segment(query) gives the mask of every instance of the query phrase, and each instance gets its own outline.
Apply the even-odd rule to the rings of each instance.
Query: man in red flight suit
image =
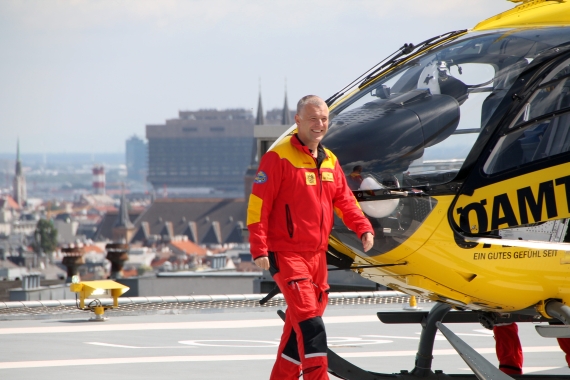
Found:
[[[496,324],[493,328],[494,335],[496,342],[496,352],[499,363],[499,368],[503,373],[518,375],[523,374],[523,360],[524,358],[522,348],[518,334],[518,325],[514,323]],[[567,364],[570,366],[570,338],[558,338],[557,340],[562,350],[564,351]]]
[[[327,342],[322,316],[328,301],[328,292],[326,254],[328,240],[333,224],[333,212],[337,213],[344,223],[361,238],[364,252],[373,247],[373,230],[370,223],[363,214],[347,184],[344,174],[335,156],[320,143],[327,132],[329,111],[325,102],[317,96],[309,95],[299,101],[295,117],[297,133],[285,138],[262,157],[249,200],[247,222],[250,238],[251,253],[256,265],[265,270],[269,269],[288,305],[285,323],[276,361],[269,379],[278,380],[298,379],[302,370],[304,380],[328,379]]]

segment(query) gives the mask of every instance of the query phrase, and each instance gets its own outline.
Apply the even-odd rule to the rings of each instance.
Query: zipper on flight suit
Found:
[[[322,181],[320,169],[322,163],[326,158],[326,154],[323,149],[323,156],[321,161],[319,161],[319,155],[321,146],[319,145],[317,148],[317,156],[316,158],[311,155],[314,160],[316,164],[317,170],[317,175],[319,186],[319,198],[322,199],[323,186]],[[322,232],[324,216],[324,208],[321,201],[321,213],[319,233],[320,237],[319,245],[317,246],[317,250],[322,244]]]

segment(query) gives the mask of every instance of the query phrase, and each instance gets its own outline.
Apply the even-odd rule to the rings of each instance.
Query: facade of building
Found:
[[[146,125],[146,135],[148,142],[148,180],[158,191],[169,187],[190,188],[208,188],[227,191],[241,191],[243,187],[243,176],[251,159],[254,119],[252,112],[245,109],[229,109],[220,111],[216,110],[180,111],[178,118],[166,121],[164,125]]]
[[[290,128],[294,122],[295,111],[290,111],[288,106],[287,93],[285,93],[284,105],[282,109],[275,109],[268,111],[266,115],[263,112],[261,93],[259,97],[256,121],[254,128],[254,143],[250,163],[245,173],[244,180],[244,196],[247,200],[251,192],[253,181],[258,169],[260,158],[280,136]]]
[[[20,158],[19,145],[18,141],[17,148],[17,155],[15,169],[15,175],[13,181],[13,198],[20,207],[22,207],[25,205],[27,198],[26,181],[22,170],[22,166]]]
[[[134,135],[126,141],[126,156],[127,178],[134,181],[142,182],[146,182],[148,159],[148,148],[146,142],[138,136]]]

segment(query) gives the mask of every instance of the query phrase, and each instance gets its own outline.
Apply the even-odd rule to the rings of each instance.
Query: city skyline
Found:
[[[289,104],[293,107],[299,97],[312,92],[326,98],[407,42],[417,43],[433,36],[453,30],[471,28],[480,21],[515,6],[508,1],[480,0],[473,8],[473,2],[466,0],[447,0],[428,7],[422,0],[409,0],[404,10],[399,1],[284,1],[268,2],[216,0],[211,2],[174,0],[162,1],[36,1],[24,2],[8,0],[0,3],[0,46],[6,54],[0,62],[0,153],[15,153],[18,137],[22,153],[124,153],[124,141],[134,134],[143,136],[146,124],[161,124],[184,110],[243,108],[256,112],[260,80],[264,110],[282,107],[286,81]]]

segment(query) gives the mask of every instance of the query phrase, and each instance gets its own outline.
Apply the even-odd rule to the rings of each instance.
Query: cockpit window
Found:
[[[471,33],[432,51],[419,56],[362,88],[354,90],[352,95],[332,105],[331,124],[323,143],[337,155],[348,177],[356,165],[361,168],[360,175],[369,188],[408,188],[445,183],[453,180],[482,130],[520,74],[543,50],[570,40],[570,28],[539,28],[511,32],[485,32]]]
[[[538,54],[551,47],[570,41],[570,27],[468,33],[453,41],[416,56],[394,69],[388,68],[375,79],[368,79],[344,92],[348,96],[336,100],[331,106],[331,123],[323,144],[333,151],[342,165],[350,187],[354,190],[361,207],[373,226],[377,242],[373,249],[361,255],[375,256],[391,251],[411,237],[432,211],[438,200],[422,193],[423,186],[442,184],[453,181],[481,132],[485,127],[523,71],[531,64]],[[510,147],[515,140],[522,150],[516,153],[519,161],[536,159],[569,149],[569,113],[538,122],[524,121],[498,144],[494,156],[485,168],[490,172],[504,171],[504,165],[517,165],[496,158],[515,156]],[[553,76],[541,89],[530,106],[530,115],[540,114],[550,109],[552,97],[566,96],[566,80],[559,77],[555,85]],[[337,219],[331,235],[356,251],[362,243]]]
[[[543,81],[539,87],[531,96],[510,127],[511,131],[505,136],[501,137],[483,168],[484,172],[488,174],[493,174],[552,156],[570,151],[570,61],[568,61],[553,70]]]

